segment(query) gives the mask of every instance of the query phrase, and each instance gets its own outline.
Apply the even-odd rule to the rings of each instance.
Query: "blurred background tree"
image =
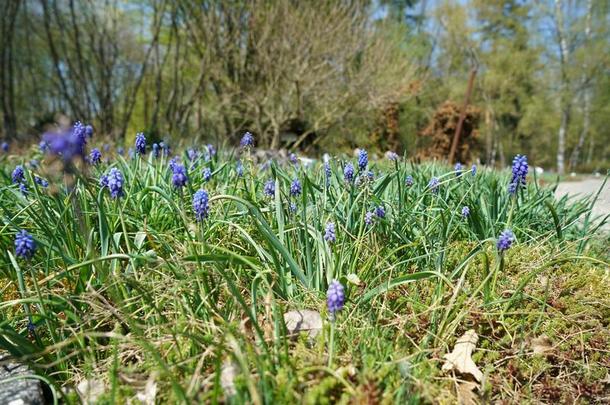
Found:
[[[469,145],[470,159],[504,167],[515,153],[528,153],[531,162],[557,171],[607,169],[610,156],[609,104],[610,4],[591,0],[544,0],[536,3],[519,0],[370,0],[297,2],[290,0],[129,0],[0,0],[0,75],[1,139],[24,139],[35,136],[62,116],[93,123],[99,135],[120,142],[130,142],[137,131],[144,131],[153,139],[169,138],[185,144],[204,139],[219,143],[233,143],[245,129],[256,133],[260,147],[283,147],[315,154],[323,150],[345,151],[360,145],[380,153],[390,148],[408,156],[443,156],[418,150],[431,147],[424,130],[437,127],[444,105],[462,105],[471,67],[478,68],[470,104],[480,115],[476,122],[477,145]]]

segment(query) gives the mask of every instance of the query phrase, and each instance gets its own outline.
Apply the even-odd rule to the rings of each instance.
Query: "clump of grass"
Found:
[[[27,157],[0,162],[1,315],[0,348],[32,364],[70,403],[78,398],[67,390],[85,379],[102,381],[106,389],[102,400],[121,403],[136,397],[150,380],[157,385],[157,402],[213,402],[221,400],[258,403],[425,402],[456,399],[455,380],[441,372],[442,357],[465,330],[474,328],[481,339],[474,358],[486,375],[478,394],[487,401],[542,398],[566,401],[580,397],[595,400],[607,395],[608,387],[596,383],[609,365],[607,252],[597,240],[590,221],[577,220],[591,210],[591,201],[556,201],[550,189],[491,170],[458,171],[436,164],[415,165],[402,160],[352,163],[355,173],[345,181],[345,168],[351,159],[335,157],[326,165],[255,161],[248,142],[239,151],[224,151],[191,161],[186,152],[173,162],[182,164],[188,180],[175,181],[168,154],[139,154],[129,159],[113,154],[107,164],[58,167],[47,157],[41,169],[26,169],[24,182],[31,191],[25,197],[11,181],[12,168]],[[287,336],[282,314],[290,309],[317,309],[326,322],[315,338]],[[325,293],[333,279],[345,287],[346,305],[328,322]],[[15,234],[24,228],[34,237],[37,250],[31,259],[16,257],[12,247]],[[122,173],[121,192],[98,183],[111,167]],[[552,344],[552,353],[532,355],[531,340],[545,335]],[[516,238],[507,249],[499,249],[498,235],[509,228]],[[193,195],[202,188],[208,194],[204,206],[201,192],[193,212]],[[41,188],[34,176],[46,177],[52,185]],[[244,174],[235,168],[239,157]],[[550,381],[564,375],[559,385]],[[328,223],[335,225],[329,238]]]

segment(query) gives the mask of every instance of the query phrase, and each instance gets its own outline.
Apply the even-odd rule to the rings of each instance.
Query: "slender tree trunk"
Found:
[[[563,174],[565,171],[565,164],[564,160],[565,154],[565,145],[567,128],[569,121],[569,106],[563,106],[561,114],[561,121],[558,134],[557,161],[557,170],[559,174]]]
[[[591,90],[587,76],[588,72],[588,65],[586,56],[583,65],[583,74],[582,81],[584,89],[583,102],[583,126],[579,136],[578,142],[573,151],[570,157],[570,170],[574,170],[579,162],[580,154],[585,142],[585,139],[588,133],[590,125]],[[587,5],[587,10],[585,30],[586,45],[590,44],[591,40],[591,29],[592,7],[592,0],[588,0]]]
[[[571,96],[568,94],[569,90],[569,85],[568,81],[567,68],[569,57],[568,41],[564,29],[564,23],[562,7],[562,0],[555,0],[555,20],[557,40],[559,45],[560,57],[561,85],[561,91],[562,93],[560,98],[561,120],[560,126],[558,132],[558,142],[556,163],[557,165],[557,172],[562,175],[565,171],[565,146],[571,106]]]
[[[8,2],[7,8],[3,10],[0,41],[0,90],[1,94],[0,99],[3,117],[3,129],[4,135],[8,138],[15,138],[17,129],[17,119],[15,109],[15,86],[13,44],[14,40],[16,18],[19,10],[20,2],[17,0],[12,2]]]

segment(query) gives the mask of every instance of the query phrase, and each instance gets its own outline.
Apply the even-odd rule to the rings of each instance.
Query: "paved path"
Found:
[[[568,182],[564,182],[560,183],[556,191],[556,196],[561,197],[565,195],[584,197],[585,195],[597,193],[603,182],[603,178],[588,179],[580,181]],[[610,179],[604,187],[594,207],[593,212],[594,216],[602,215],[606,215],[610,213]],[[610,230],[610,223],[606,223],[604,227],[606,230]]]

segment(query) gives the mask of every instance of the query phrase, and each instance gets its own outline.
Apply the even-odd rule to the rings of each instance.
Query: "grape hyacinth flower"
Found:
[[[264,188],[264,194],[269,197],[274,197],[275,195],[275,181],[272,179],[270,179],[265,183]]]
[[[459,162],[457,162],[454,167],[454,171],[456,172],[456,175],[458,175],[462,172],[463,168],[462,164]]]
[[[302,187],[300,182],[296,177],[292,182],[290,188],[290,195],[294,197],[295,197],[301,194],[302,190]]]
[[[385,210],[383,206],[377,206],[375,209],[375,215],[379,218],[385,218],[386,212],[385,214]]]
[[[337,312],[339,312],[344,307],[345,301],[345,297],[344,288],[342,284],[337,280],[333,280],[330,284],[327,293],[327,306],[333,320]]]
[[[214,157],[217,153],[217,151],[213,144],[207,144],[206,147],[208,153],[210,157]]]
[[[296,203],[292,202],[291,202],[289,206],[289,211],[293,213],[295,213],[297,211],[297,207]]]
[[[168,165],[170,169],[170,170],[174,171],[175,166],[178,164],[178,157],[173,157],[173,158],[169,160]]]
[[[110,148],[110,144],[106,143],[104,145],[103,143],[103,148],[104,152],[109,152]]]
[[[518,183],[514,182],[510,182],[508,186],[508,193],[512,195],[516,194],[518,187]]]
[[[157,143],[153,143],[152,147],[152,151],[153,157],[158,158],[160,154],[160,149],[158,144]]]
[[[198,151],[192,148],[189,148],[187,151],[187,155],[189,160],[192,162],[196,161],[199,157],[199,155]]]
[[[100,177],[99,184],[101,188],[105,188],[108,187],[108,175],[106,174],[102,174]]]
[[[473,164],[471,168],[471,172],[473,177],[476,176],[477,171],[477,167],[476,164]]]
[[[333,222],[330,222],[326,224],[324,238],[327,242],[332,243],[336,242],[335,225]]]
[[[123,154],[124,156],[124,147],[119,146],[117,149],[117,153],[122,156]]]
[[[526,155],[516,155],[514,159],[513,158],[511,184],[514,184],[514,192],[519,189],[520,186],[524,186],[526,183],[526,179],[528,172],[529,168]]]
[[[97,148],[93,148],[90,153],[89,158],[89,162],[93,165],[98,165],[101,161],[102,156],[100,150]]]
[[[289,161],[293,164],[298,164],[298,159],[296,154],[294,153],[290,153],[289,156]]]
[[[85,128],[85,133],[88,138],[92,138],[93,134],[93,127],[90,125],[86,125]]]
[[[110,192],[111,198],[116,199],[124,195],[123,190],[123,185],[124,181],[123,176],[119,169],[115,168],[111,168],[107,175],[103,176],[100,180],[100,185],[104,186],[108,188]]]
[[[49,184],[47,180],[41,177],[37,176],[35,176],[34,179],[35,183],[39,185],[44,188],[48,187]]]
[[[354,167],[352,163],[347,163],[344,168],[344,180],[349,183],[352,183],[354,179]]]
[[[497,242],[497,248],[500,253],[502,253],[510,248],[515,239],[513,232],[509,229],[505,229],[507,230],[502,231],[499,236]]]
[[[77,154],[84,157],[85,153],[85,148],[87,141],[87,130],[85,126],[78,120],[74,125],[72,130],[75,148]]]
[[[239,160],[236,165],[236,172],[238,177],[243,177],[244,172],[243,171],[243,165],[241,161]]]
[[[409,187],[413,185],[414,181],[413,182],[413,177],[411,175],[407,175],[405,179],[405,185]]]
[[[136,153],[140,155],[144,155],[146,152],[146,138],[144,134],[145,133],[139,132],[141,133],[137,133],[135,141],[135,147]]]
[[[3,152],[7,153],[9,150],[9,146],[8,142],[3,142],[0,144],[0,148]]]
[[[27,197],[29,195],[29,191],[25,183],[19,183],[19,189],[21,193],[24,197]]]
[[[437,177],[433,177],[428,184],[428,188],[434,193],[437,193],[439,188],[439,184],[440,184],[439,180]]]
[[[374,213],[369,211],[370,212],[366,212],[364,221],[367,226],[371,226],[373,223],[374,219],[373,217]]]
[[[130,159],[133,159],[135,156],[135,152],[133,148],[129,148],[128,151],[128,155]]]
[[[27,260],[31,259],[34,255],[36,250],[36,244],[32,236],[25,230],[20,230],[16,235],[14,244],[15,246],[15,253],[17,257],[23,258]]]
[[[173,171],[172,178],[172,182],[175,188],[179,188],[184,187],[188,181],[188,178],[185,166],[176,162],[173,166],[172,171]]]
[[[327,160],[325,163],[324,161],[324,172],[326,181],[326,185],[328,186],[330,185],[331,173],[331,169],[330,164]]]
[[[197,221],[201,221],[207,217],[209,212],[209,198],[208,194],[205,190],[201,189],[194,194],[192,204],[195,215]]]
[[[366,150],[364,149],[359,149],[358,158],[358,166],[360,171],[361,171],[365,170],[368,165],[368,154]]]
[[[48,151],[49,150],[49,146],[47,142],[43,140],[39,142],[39,148],[40,152],[44,153]]]
[[[374,179],[374,172],[371,170],[370,169],[367,173],[367,178],[369,181],[373,181]]]
[[[22,165],[17,165],[13,171],[12,174],[12,182],[13,184],[20,183],[24,181],[25,181],[24,169]]]
[[[159,144],[160,147],[163,152],[166,156],[169,156],[171,152],[171,149],[169,143],[164,141],[161,141]]]
[[[243,136],[240,142],[240,146],[245,149],[250,148],[254,146],[254,137],[250,132],[246,132]]]
[[[209,182],[212,176],[212,173],[210,168],[207,167],[203,169],[202,174],[203,179],[205,182]]]
[[[387,152],[386,153],[386,158],[391,161],[397,161],[398,159],[399,158],[397,153],[393,151],[389,151]]]
[[[470,214],[470,210],[468,206],[464,206],[461,211],[462,217],[467,218]]]

